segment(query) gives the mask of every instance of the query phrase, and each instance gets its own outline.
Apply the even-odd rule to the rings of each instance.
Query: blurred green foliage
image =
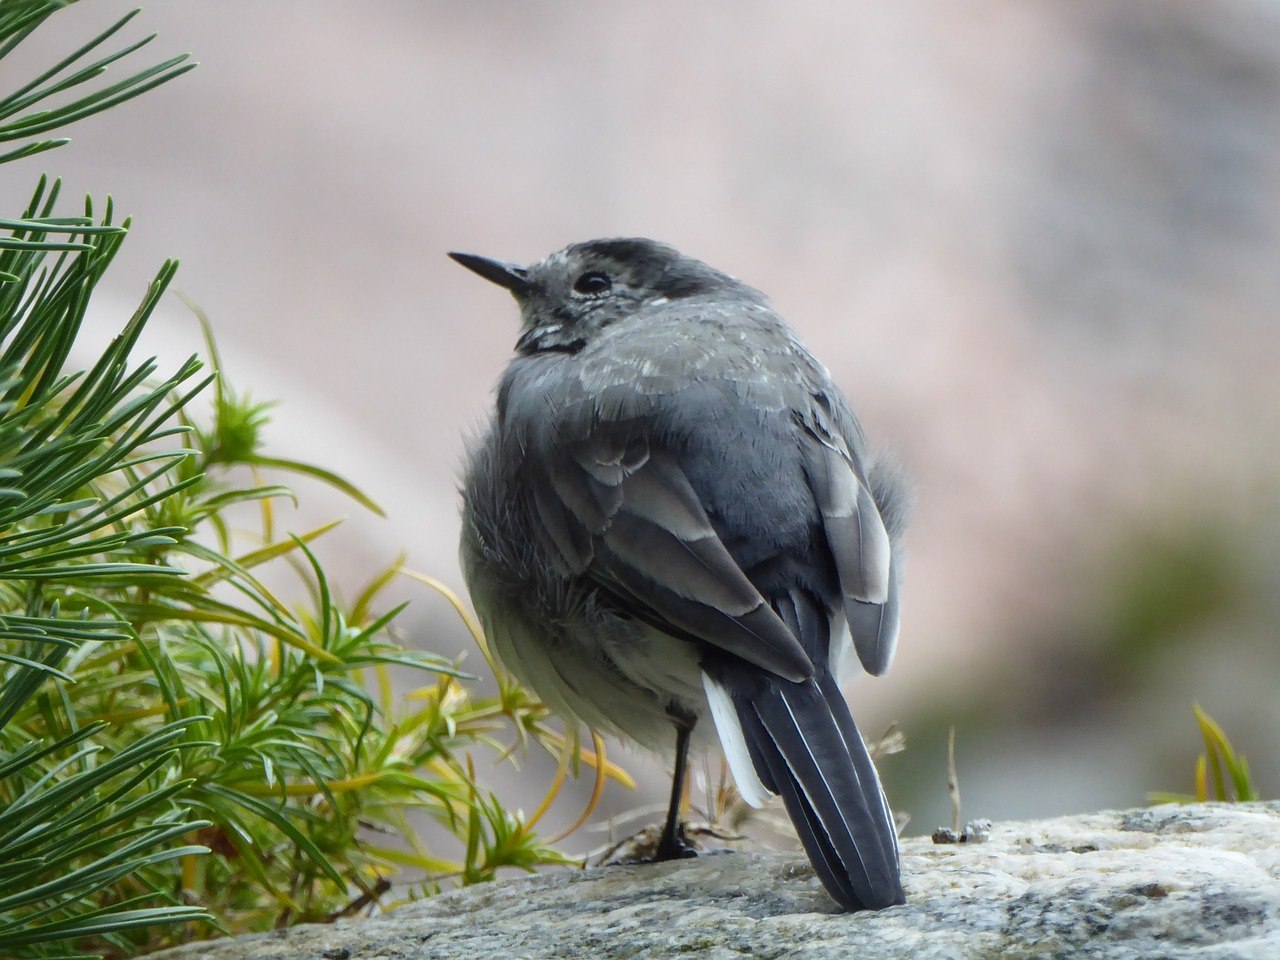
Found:
[[[1016,742],[1035,763],[1052,754],[1062,757],[1064,802],[1053,813],[1142,803],[1151,784],[1165,782],[1184,763],[1185,745],[1176,732],[1175,713],[1201,696],[1220,704],[1240,743],[1267,743],[1267,711],[1257,709],[1259,692],[1280,680],[1280,647],[1267,639],[1274,631],[1274,583],[1268,553],[1273,528],[1242,529],[1226,516],[1207,511],[1199,493],[1116,525],[1110,542],[1100,545],[1071,581],[1072,608],[1020,624],[1020,635],[974,669],[978,682],[948,683],[918,699],[913,712],[897,718],[912,740],[909,761],[883,770],[889,795],[928,824],[945,822],[948,727],[958,728],[961,770],[981,767],[985,785],[970,795],[1002,793],[1015,816],[1036,816],[1042,808],[1021,802],[1020,770],[1011,764],[1001,772],[1001,759]],[[1070,781],[1072,769],[1097,757],[1087,793]],[[1127,753],[1139,764],[1113,767],[1115,738],[1134,744]],[[1265,791],[1269,765],[1249,778],[1254,792]],[[1217,753],[1227,787],[1233,777],[1226,752]],[[1212,787],[1213,750],[1204,760]],[[1152,797],[1190,799],[1191,795],[1157,794]],[[1003,773],[1001,782],[992,787],[992,772]]]

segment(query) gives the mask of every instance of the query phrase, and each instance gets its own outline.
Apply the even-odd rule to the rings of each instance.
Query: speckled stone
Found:
[[[456,891],[376,918],[189,945],[162,954],[171,960],[514,960],[539,958],[656,960],[669,957],[900,960],[1280,960],[1280,802],[1260,804],[1171,806],[994,825],[987,842],[938,845],[923,837],[903,842],[903,865],[908,904],[875,913],[839,914],[801,855],[773,853],[722,853],[674,863],[561,871]]]

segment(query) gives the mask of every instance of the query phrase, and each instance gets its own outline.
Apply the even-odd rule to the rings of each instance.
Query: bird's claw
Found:
[[[672,860],[693,858],[699,856],[699,851],[690,841],[686,833],[685,825],[682,821],[678,826],[676,830],[670,833],[664,833],[653,853],[652,862],[664,862]]]

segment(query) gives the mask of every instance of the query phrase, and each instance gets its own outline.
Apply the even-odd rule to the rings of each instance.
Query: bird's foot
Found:
[[[699,856],[699,850],[691,843],[686,830],[686,825],[681,821],[674,831],[664,831],[654,852],[651,862],[663,862],[672,860],[692,858]]]
[[[741,836],[721,828],[697,821],[687,824],[682,822],[672,842],[664,845],[663,826],[659,824],[648,827],[589,856],[588,861],[593,865],[605,866],[611,865],[651,863],[696,857],[711,852],[737,848],[746,841]]]

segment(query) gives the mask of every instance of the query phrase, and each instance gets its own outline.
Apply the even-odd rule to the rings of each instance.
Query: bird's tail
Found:
[[[772,676],[731,697],[753,767],[765,787],[780,795],[816,872],[831,895],[849,910],[878,909],[903,902],[895,824],[871,758],[835,680],[823,666],[816,678],[800,684]]]

